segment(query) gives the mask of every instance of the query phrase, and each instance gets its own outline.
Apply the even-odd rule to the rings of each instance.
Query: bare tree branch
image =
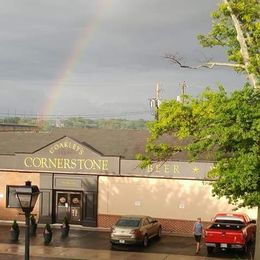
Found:
[[[175,55],[170,54],[166,54],[165,56],[164,54],[164,58],[168,59],[169,61],[178,65],[182,68],[195,69],[204,68],[202,67],[211,69],[216,66],[223,66],[236,68],[240,68],[245,69],[245,65],[241,64],[230,63],[216,62],[207,62],[200,64],[196,66],[185,65],[182,63],[180,58],[179,58]]]

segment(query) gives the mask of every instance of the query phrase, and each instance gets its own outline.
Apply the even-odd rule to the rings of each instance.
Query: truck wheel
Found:
[[[247,244],[243,247],[242,252],[245,256],[246,255],[248,254],[248,244]]]
[[[214,247],[207,247],[207,254],[209,255],[213,253]]]

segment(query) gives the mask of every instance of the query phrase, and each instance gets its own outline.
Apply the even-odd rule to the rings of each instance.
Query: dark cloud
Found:
[[[189,92],[196,95],[206,86],[211,85],[216,86],[216,82],[221,81],[230,89],[240,88],[244,79],[229,70],[217,69],[213,71],[184,71],[161,58],[166,52],[179,53],[188,62],[195,63],[209,57],[225,60],[225,56],[222,49],[203,49],[199,45],[195,36],[199,33],[206,33],[210,28],[210,12],[218,5],[219,0],[117,0],[38,0],[0,0],[0,85],[0,108],[2,112],[13,111],[25,111],[38,114],[64,70],[64,65],[71,57],[72,49],[82,36],[86,36],[85,43],[81,49],[79,57],[73,69],[66,76],[66,80],[62,81],[62,90],[56,102],[52,113],[66,114],[93,114],[104,111],[119,112],[133,112],[148,109],[148,98],[153,96],[156,83],[161,82],[164,98],[174,98],[180,91],[178,85],[184,80],[190,85]]]

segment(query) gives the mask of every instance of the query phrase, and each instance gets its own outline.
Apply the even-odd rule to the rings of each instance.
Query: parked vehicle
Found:
[[[161,224],[155,219],[151,217],[147,216],[123,216],[111,227],[110,241],[112,246],[116,244],[124,244],[128,245],[133,244],[140,244],[147,248],[150,239],[154,237],[160,238],[162,229]]]
[[[246,252],[249,244],[255,242],[256,228],[256,221],[249,218],[246,214],[234,213],[218,213],[214,218],[212,223],[205,231],[205,242],[207,249],[208,254],[212,253],[214,249],[225,249],[230,248],[244,250],[242,251]]]

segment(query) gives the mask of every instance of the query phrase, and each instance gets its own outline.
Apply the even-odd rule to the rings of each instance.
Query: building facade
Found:
[[[179,233],[190,233],[195,219],[199,216],[207,223],[217,212],[230,211],[235,208],[224,199],[219,199],[212,196],[207,173],[213,167],[213,163],[206,160],[195,162],[189,162],[185,154],[181,154],[169,162],[161,163],[156,163],[144,169],[138,168],[139,161],[135,160],[136,153],[143,152],[148,133],[143,131],[91,129],[77,130],[67,130],[63,129],[49,134],[33,133],[0,133],[0,220],[24,219],[19,214],[19,209],[15,208],[15,195],[11,186],[22,185],[29,179],[33,185],[38,185],[41,193],[34,211],[41,223],[60,223],[66,215],[71,223],[85,226],[110,228],[119,216],[127,214],[150,215],[159,219],[162,224],[164,230]],[[256,210],[241,209],[252,217],[256,219]]]

